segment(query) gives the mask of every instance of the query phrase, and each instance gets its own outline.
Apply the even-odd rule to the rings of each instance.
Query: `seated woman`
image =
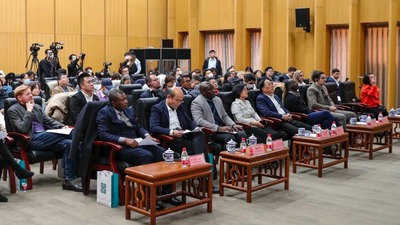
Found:
[[[29,86],[31,90],[32,96],[38,96],[42,98],[42,108],[44,112],[46,107],[45,98],[44,100],[43,95],[41,91],[39,83],[35,82],[36,81],[31,81],[29,84]]]
[[[306,114],[308,115],[307,119],[304,122],[310,125],[321,124],[322,129],[330,129],[333,121],[335,121],[338,127],[341,124],[333,117],[329,111],[322,111],[312,112],[307,105],[302,97],[298,91],[299,84],[296,80],[291,79],[285,82],[285,91],[284,104],[287,109],[291,112],[296,112]]]
[[[253,134],[257,137],[258,143],[265,143],[268,134],[270,134],[273,140],[281,138],[285,140],[287,139],[287,134],[281,131],[277,131],[273,130],[270,126],[266,125],[263,121],[255,111],[248,100],[246,100],[248,96],[248,90],[244,84],[238,84],[233,87],[232,94],[235,99],[231,106],[231,111],[234,117],[235,117],[235,121],[246,124],[250,125],[252,126],[244,130],[248,136],[249,135]]]
[[[176,77],[172,75],[167,75],[164,80],[164,84],[162,86],[162,91],[166,92],[167,90],[172,88],[175,87],[176,81]]]
[[[365,108],[364,111],[365,112],[373,114],[377,119],[380,111],[381,113],[382,111],[383,116],[387,116],[388,114],[386,107],[382,106],[379,98],[380,92],[380,90],[378,86],[376,86],[376,81],[375,76],[371,73],[367,73],[369,74],[364,75],[363,82],[364,84],[361,90],[361,102],[369,107]]]
[[[304,75],[303,71],[299,70],[298,70],[294,72],[293,79],[298,82],[298,85],[301,86],[307,85],[304,81]]]
[[[0,139],[0,176],[5,165],[10,166],[15,172],[16,176],[20,179],[26,179],[31,177],[35,174],[33,172],[25,170],[17,163],[7,147],[4,142],[5,141]],[[0,194],[0,202],[7,202],[8,200],[6,197]]]

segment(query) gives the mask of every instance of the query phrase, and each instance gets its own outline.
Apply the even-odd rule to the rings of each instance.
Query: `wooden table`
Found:
[[[400,139],[400,115],[398,116],[388,116],[388,120],[394,124],[395,126],[393,130],[393,134],[392,138],[395,139]]]
[[[288,190],[289,186],[289,161],[288,148],[278,151],[273,151],[259,155],[252,156],[238,152],[232,153],[224,151],[220,153],[220,196],[224,196],[224,187],[241,191],[248,193],[247,194],[247,202],[251,204],[252,198],[252,192],[275,185],[283,182],[285,190]],[[273,178],[273,180],[263,184],[261,179],[265,177]],[[258,185],[254,187],[252,185],[253,176],[258,178]],[[258,168],[257,172],[253,174],[252,168]]]
[[[202,204],[207,204],[207,212],[212,213],[212,187],[211,164],[207,163],[201,165],[191,166],[182,169],[180,161],[172,164],[168,164],[164,162],[158,162],[150,164],[127,168],[125,171],[127,175],[125,179],[125,215],[127,220],[131,219],[131,210],[150,217],[152,225],[156,224],[156,217],[199,205]],[[159,200],[164,200],[181,195],[182,205],[171,207],[156,212],[156,202]],[[182,182],[182,190],[174,192],[170,194],[157,196],[157,189],[164,185],[177,183]],[[195,201],[188,202],[186,197],[190,197]]]
[[[373,152],[381,150],[389,147],[389,153],[392,153],[392,134],[393,126],[391,122],[387,122],[385,123],[379,123],[376,125],[347,125],[347,131],[349,134],[349,150],[365,152],[369,153],[369,159],[372,160],[373,158]],[[376,139],[376,142],[373,140]]]
[[[329,137],[323,138],[312,137],[298,136],[293,136],[293,173],[296,173],[296,167],[301,166],[311,168],[318,169],[318,177],[322,177],[322,169],[344,162],[344,168],[348,167],[348,135],[349,134],[345,133],[337,135],[333,135]],[[324,158],[332,160],[324,163]],[[327,147],[330,152],[324,151]]]

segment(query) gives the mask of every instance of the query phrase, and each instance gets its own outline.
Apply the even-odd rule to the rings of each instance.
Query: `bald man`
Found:
[[[175,151],[181,153],[182,148],[186,148],[189,155],[198,154],[204,154],[206,159],[208,158],[206,149],[205,136],[202,132],[193,132],[184,134],[184,130],[193,130],[198,126],[194,121],[190,119],[185,109],[181,104],[183,102],[184,96],[182,91],[178,86],[167,91],[167,98],[152,107],[150,119],[150,129],[152,133],[168,135],[174,137],[174,140],[170,143],[169,147]]]

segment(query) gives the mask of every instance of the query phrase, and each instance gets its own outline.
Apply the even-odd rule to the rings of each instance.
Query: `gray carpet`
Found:
[[[290,173],[290,181],[289,190],[285,191],[282,184],[255,192],[251,204],[246,203],[245,194],[234,190],[225,189],[225,196],[213,195],[213,210],[211,214],[207,213],[205,205],[200,206],[183,211],[163,216],[157,218],[157,224],[188,224],[192,223],[201,224],[347,224],[351,225],[358,224],[374,225],[391,224],[400,224],[400,143],[395,143],[392,155],[386,150],[375,153],[373,160],[369,160],[366,153],[350,152],[349,169],[343,169],[343,163],[323,170],[323,178],[318,178],[316,170],[299,167],[297,174]],[[48,225],[93,224],[149,224],[150,220],[145,216],[132,212],[132,221],[125,220],[124,207],[112,209],[96,203],[95,186],[95,181],[92,182],[93,193],[87,196],[73,192],[61,190],[62,181],[48,163],[45,169],[45,174],[38,174],[38,165],[33,165],[33,169],[36,173],[33,180],[34,189],[27,192],[18,192],[10,196],[8,182],[0,181],[0,192],[9,198],[9,203],[0,203],[0,224]]]

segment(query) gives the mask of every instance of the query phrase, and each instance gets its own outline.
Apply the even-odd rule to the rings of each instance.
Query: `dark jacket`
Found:
[[[68,113],[66,121],[66,124],[69,125],[74,126],[77,120],[78,116],[82,109],[86,104],[87,102],[85,98],[85,97],[81,91],[80,91],[73,95],[69,101],[68,108]],[[93,101],[99,101],[99,99],[97,95],[93,94]]]
[[[69,63],[67,67],[68,71],[68,75],[69,77],[73,76],[77,76],[77,72],[80,70],[82,70],[82,66],[78,64],[79,59],[77,59],[73,60],[70,64]]]
[[[282,119],[283,115],[279,114],[277,109],[273,103],[268,96],[267,97],[264,93],[260,93],[257,97],[256,100],[256,106],[260,116],[268,117],[272,117],[280,119]],[[280,105],[285,112],[286,113],[290,112],[283,106],[283,105],[280,99],[277,95],[274,94],[274,97],[276,100]]]
[[[99,137],[101,140],[114,142],[117,143],[120,137],[135,138],[141,137],[144,138],[146,133],[150,133],[142,127],[141,124],[136,121],[136,117],[134,112],[132,108],[127,108],[124,112],[129,119],[133,126],[134,127],[128,127],[124,121],[119,120],[115,111],[113,107],[110,105],[100,110],[96,118],[97,124],[97,128],[99,133]]]
[[[169,115],[168,108],[167,108],[165,100],[164,100],[153,106],[151,110],[150,121],[150,129],[152,133],[159,134],[169,135],[170,130],[169,127]],[[181,128],[184,130],[188,129],[191,130],[195,129],[197,125],[194,121],[192,121],[184,110],[184,108],[181,104],[176,110]]]
[[[97,101],[93,102],[90,102],[83,107],[77,119],[73,132],[74,132],[72,140],[70,155],[69,157],[79,162],[80,173],[82,177],[82,185],[83,191],[85,194],[87,188],[86,181],[87,181],[86,177],[90,159],[92,154],[93,143],[97,139],[98,135],[96,120],[96,116],[101,108],[108,104],[108,102],[102,101]]]
[[[215,56],[216,61],[216,65],[217,75],[223,75],[222,72],[221,61],[216,57]],[[208,68],[208,62],[210,58],[209,56],[208,58],[206,58],[203,64],[202,71],[203,71]]]
[[[166,97],[166,93],[160,90],[156,91],[151,91],[153,90],[149,89],[147,90],[140,95],[140,98],[147,98],[156,97],[160,97],[160,99],[165,99]]]
[[[292,112],[297,112],[301,113],[308,114],[312,112],[308,107],[303,98],[298,92],[291,92],[291,91],[286,95],[284,104],[287,109]]]

